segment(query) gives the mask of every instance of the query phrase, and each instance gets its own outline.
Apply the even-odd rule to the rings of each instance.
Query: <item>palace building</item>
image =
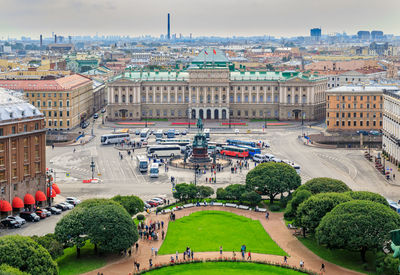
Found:
[[[307,72],[288,71],[282,72],[255,71],[235,70],[221,50],[207,49],[201,52],[186,69],[170,71],[127,71],[111,79],[108,83],[108,104],[107,108],[108,120],[136,120],[158,118],[189,118],[194,119],[198,118],[219,120],[234,119],[257,119],[270,118],[282,120],[295,120],[303,118],[307,120],[319,120],[325,117],[325,92],[327,88],[327,78]]]

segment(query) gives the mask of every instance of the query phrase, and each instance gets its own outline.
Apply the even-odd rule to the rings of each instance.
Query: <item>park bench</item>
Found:
[[[190,203],[191,204],[186,204],[182,206],[185,208],[195,207],[194,206],[194,204]]]
[[[297,228],[293,233],[294,236],[300,236],[302,234],[302,230],[300,229],[297,230]]]
[[[288,229],[297,229],[297,227],[289,223],[288,226],[287,224]]]
[[[239,205],[238,208],[241,209],[248,210],[249,208],[249,206]]]
[[[267,209],[265,208],[256,208],[255,211],[258,212],[267,212]]]
[[[226,207],[230,207],[237,208],[238,207],[237,204],[227,203],[225,205]]]
[[[224,204],[217,202],[215,202],[211,205],[214,206],[221,206]]]

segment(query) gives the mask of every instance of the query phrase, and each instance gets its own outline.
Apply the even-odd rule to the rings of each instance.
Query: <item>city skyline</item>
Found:
[[[385,33],[399,35],[400,22],[396,16],[396,12],[400,7],[400,1],[392,0],[374,1],[365,6],[365,1],[359,0],[347,1],[341,0],[328,2],[317,6],[313,0],[298,1],[284,0],[279,2],[275,1],[252,0],[248,1],[230,0],[211,1],[207,0],[194,4],[188,5],[186,1],[180,0],[163,1],[157,0],[152,0],[144,2],[120,0],[113,1],[103,0],[98,1],[90,0],[57,1],[41,0],[36,1],[18,0],[11,2],[0,0],[7,8],[7,12],[3,11],[0,17],[0,39],[17,38],[24,36],[35,38],[42,34],[46,37],[50,37],[52,32],[64,36],[94,35],[98,33],[102,35],[126,35],[133,36],[150,35],[158,37],[167,33],[167,14],[171,13],[171,34],[188,36],[191,32],[194,37],[205,36],[219,36],[223,37],[240,36],[258,36],[269,35],[278,37],[309,36],[309,29],[315,27],[322,27],[322,35],[345,32],[353,35],[359,30],[381,30]]]

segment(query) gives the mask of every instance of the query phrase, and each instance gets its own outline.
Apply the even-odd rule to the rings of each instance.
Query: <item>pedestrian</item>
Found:
[[[393,180],[395,180],[395,174],[393,174]]]
[[[155,256],[159,255],[158,254],[158,248],[155,248]]]
[[[137,262],[138,261],[134,260],[134,270],[137,270]]]
[[[140,263],[138,261],[136,264],[137,267],[137,271],[140,271]]]
[[[178,261],[178,251],[176,251],[176,261]]]
[[[151,256],[155,255],[154,254],[154,247],[151,247]]]
[[[163,229],[162,232],[162,240],[164,240],[165,233]]]
[[[183,254],[183,260],[186,260],[186,252],[188,251],[184,251]]]
[[[243,249],[241,253],[242,253],[242,260],[246,259],[245,258],[245,251]]]
[[[194,257],[194,253],[192,249],[191,251],[191,257],[192,261]]]
[[[150,257],[149,262],[149,268],[152,268],[153,264],[152,263],[152,259]]]
[[[132,252],[130,247],[128,251],[129,257],[131,257]]]
[[[304,264],[303,260],[300,260],[300,268],[304,268]]]
[[[247,260],[251,260],[251,251],[249,251],[248,254]]]
[[[136,254],[138,252],[138,248],[139,246],[138,242],[136,242],[135,246],[136,250]]]
[[[236,256],[236,254],[233,250],[232,254],[233,252],[232,256],[234,260]]]
[[[161,221],[161,226],[162,230],[164,226],[164,222],[162,221]]]
[[[287,256],[285,254],[284,259],[284,263],[287,264]]]
[[[173,263],[174,263],[174,257],[172,255],[171,258],[170,262]]]
[[[325,272],[325,264],[323,263],[322,262],[320,271]]]
[[[220,251],[220,255],[222,255],[222,253],[223,249],[222,244],[219,249]]]
[[[206,184],[208,182],[208,178],[206,176],[205,181],[206,179]]]

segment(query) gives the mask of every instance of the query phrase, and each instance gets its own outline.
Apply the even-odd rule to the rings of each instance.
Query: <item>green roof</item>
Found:
[[[209,47],[199,52],[198,56],[194,57],[191,63],[194,64],[209,64],[226,65],[230,62],[226,56],[225,56],[224,52],[216,48]],[[215,50],[215,55],[214,53]]]
[[[130,79],[134,81],[187,81],[189,78],[189,73],[185,71],[184,72],[172,71],[171,72],[165,71],[152,71],[148,72],[132,71],[133,72],[127,71],[113,78],[111,81],[114,81],[121,78]]]

